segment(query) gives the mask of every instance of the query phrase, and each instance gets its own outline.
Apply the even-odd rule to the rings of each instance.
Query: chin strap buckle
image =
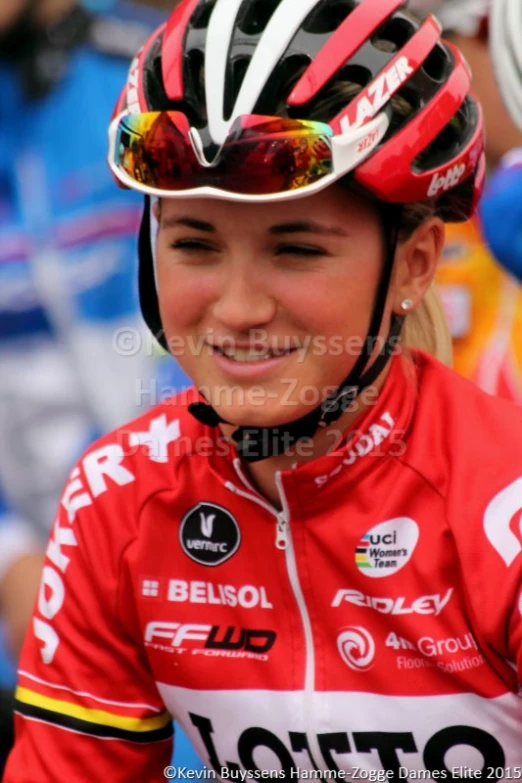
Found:
[[[352,406],[357,396],[359,390],[358,386],[348,386],[337,392],[336,395],[324,401],[321,406],[321,417],[318,424],[323,427],[335,421]]]

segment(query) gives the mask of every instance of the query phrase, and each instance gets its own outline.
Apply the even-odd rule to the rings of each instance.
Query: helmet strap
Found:
[[[139,266],[138,281],[140,305],[142,314],[147,325],[154,337],[165,351],[170,352],[163,328],[160,315],[156,282],[155,259],[155,253],[152,240],[151,201],[150,196],[145,196],[145,204],[138,239],[138,248]]]

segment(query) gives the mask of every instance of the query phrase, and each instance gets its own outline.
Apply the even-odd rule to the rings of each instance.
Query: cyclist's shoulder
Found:
[[[419,404],[422,408],[421,414],[434,422],[440,421],[443,426],[451,419],[461,421],[463,427],[486,432],[500,426],[503,435],[509,439],[514,437],[522,425],[522,408],[511,401],[485,392],[479,386],[426,353],[416,351],[415,356],[416,365],[420,369]],[[432,415],[428,416],[428,409],[432,410]]]
[[[82,469],[89,471],[89,467],[100,465],[102,469],[108,470],[110,463],[121,466],[122,470],[127,472],[128,483],[132,480],[140,481],[159,490],[163,485],[171,482],[177,463],[193,452],[198,439],[204,435],[205,429],[189,412],[189,405],[198,400],[198,392],[193,386],[174,396],[167,398],[136,418],[116,428],[95,441],[87,450],[81,459]]]
[[[469,481],[475,483],[482,476],[486,487],[493,478],[505,475],[506,480],[515,473],[522,474],[522,407],[508,400],[493,396],[482,390],[475,384],[426,354],[416,354],[416,362],[419,373],[419,386],[415,418],[408,451],[408,459],[416,463],[422,471],[437,477],[434,481],[442,491],[456,482]]]
[[[206,429],[194,419],[188,410],[188,405],[197,399],[197,390],[189,389],[161,403],[142,415],[102,436],[90,445],[73,468],[63,494],[61,504],[69,515],[69,520],[82,528],[87,536],[97,535],[92,531],[104,528],[103,537],[114,536],[121,540],[135,535],[140,511],[152,497],[160,493],[182,491],[181,467],[187,456],[194,453],[196,444]]]
[[[138,441],[147,441],[147,434],[154,438],[154,433],[162,434],[164,429],[169,430],[167,447],[172,441],[174,433],[178,433],[176,440],[183,438],[182,448],[178,449],[177,457],[182,457],[193,451],[193,443],[203,432],[204,428],[189,411],[189,406],[200,399],[196,388],[191,386],[171,396],[167,397],[141,415],[113,431],[112,437],[116,436],[122,442],[126,440],[131,443],[138,445]],[[136,452],[136,459],[141,460],[143,455],[141,452]]]

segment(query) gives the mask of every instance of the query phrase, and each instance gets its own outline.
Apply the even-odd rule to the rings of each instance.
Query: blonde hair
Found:
[[[435,284],[433,282],[416,310],[405,317],[401,338],[401,342],[405,349],[419,349],[431,354],[448,366],[452,366],[453,360],[453,354],[452,341],[441,300]]]

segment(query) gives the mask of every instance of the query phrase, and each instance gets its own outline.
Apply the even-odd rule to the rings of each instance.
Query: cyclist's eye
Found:
[[[294,244],[287,244],[285,245],[280,245],[277,249],[277,255],[291,255],[303,257],[316,257],[328,254],[323,249],[316,247],[306,245]]]
[[[182,240],[177,240],[171,244],[171,248],[177,250],[182,250],[186,252],[199,252],[212,251],[214,248],[210,245],[202,240],[194,239],[180,239]]]

